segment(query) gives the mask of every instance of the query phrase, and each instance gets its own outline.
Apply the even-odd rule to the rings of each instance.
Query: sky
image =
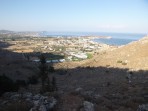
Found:
[[[0,0],[0,30],[5,29],[5,30],[22,31],[41,31],[62,32],[120,32],[125,33],[123,32],[134,33],[148,33],[148,0]]]

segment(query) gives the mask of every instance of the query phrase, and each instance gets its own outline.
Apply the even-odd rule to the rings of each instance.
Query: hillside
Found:
[[[87,61],[82,65],[86,66],[90,66],[94,67],[101,66],[108,66],[113,67],[126,68],[138,70],[141,69],[147,70],[148,68],[148,62],[145,61],[148,61],[148,53],[147,49],[148,45],[148,37],[143,37],[145,38],[141,39],[138,41],[130,43],[124,46],[121,46],[115,49],[110,49],[105,52],[101,53],[97,55],[92,59],[88,61]]]
[[[139,105],[147,103],[147,99],[148,89],[147,85],[148,83],[147,79],[148,77],[147,73],[148,65],[148,54],[147,50],[148,44],[148,36],[138,41],[134,42],[127,45],[116,48],[111,48],[105,51],[96,54],[94,58],[87,60],[79,62],[66,63],[62,63],[54,66],[62,69],[57,73],[56,77],[58,82],[59,91],[63,91],[63,95],[68,92],[71,94],[68,96],[64,96],[62,99],[63,103],[62,104],[66,111],[76,108],[78,108],[82,105],[83,99],[90,101],[95,104],[95,111],[136,111]],[[127,78],[130,72],[132,75],[131,84]],[[62,73],[60,72],[64,69],[61,67],[65,67],[66,71]],[[74,98],[71,100],[72,96]],[[137,111],[142,111],[141,109]]]
[[[148,36],[138,41],[134,42],[127,45],[118,47],[111,47],[103,51],[96,53],[92,59],[76,62],[66,62],[54,64],[55,70],[54,72],[49,72],[50,80],[53,75],[56,79],[56,85],[59,91],[54,92],[50,92],[48,96],[50,98],[56,98],[57,102],[55,109],[55,111],[137,111],[141,107],[145,107],[147,103],[148,91],[147,82],[148,76],[148,54],[147,50],[148,44]],[[38,75],[39,71],[38,68],[38,64],[25,60],[20,54],[2,49],[0,51],[0,69],[1,75],[5,75],[15,80],[19,79],[20,80],[26,80],[32,75]],[[39,93],[40,89],[40,82],[35,85],[28,85],[27,89],[23,89],[24,95],[26,91],[32,94],[30,95]],[[0,97],[0,101],[5,102],[8,98],[8,102],[15,108],[15,104],[13,104],[14,100],[8,97],[10,96],[6,94],[7,96]],[[1,111],[11,111],[9,104],[0,104],[0,108],[5,109]],[[31,96],[29,99],[30,104],[33,104],[34,101]],[[89,106],[92,110],[84,110]],[[1,47],[6,47],[1,42]],[[17,96],[12,94],[11,98]],[[25,105],[30,108],[34,106]],[[129,78],[129,74],[132,74],[131,78]],[[27,99],[23,101],[28,103]],[[39,109],[42,105],[37,106]],[[132,70],[129,73],[129,69]],[[15,99],[19,101],[19,98]],[[7,110],[8,107],[10,110]],[[138,70],[140,71],[133,71]]]

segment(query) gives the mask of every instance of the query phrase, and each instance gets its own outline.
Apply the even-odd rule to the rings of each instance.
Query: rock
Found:
[[[76,87],[75,92],[81,92],[83,90],[80,86],[79,88],[77,88]]]
[[[7,92],[2,95],[4,98],[9,98],[13,95],[12,94],[11,92]]]
[[[21,96],[21,94],[16,94],[14,95],[13,95],[9,98],[12,100],[18,100]]]
[[[41,96],[42,95],[38,94],[34,96],[33,95],[33,100],[39,100]]]
[[[5,93],[4,96],[5,97],[9,100],[11,101],[0,101],[0,105],[5,106],[3,105],[9,104],[9,103],[17,100],[18,101],[22,100],[22,97],[27,103],[28,101],[31,107],[32,105],[32,108],[28,111],[48,111],[54,108],[57,102],[57,100],[53,97],[44,96],[40,94],[37,94],[33,96],[33,94],[29,92],[21,93],[21,94],[17,92],[13,93],[15,92],[11,93],[13,92],[8,92],[10,93]]]
[[[33,106],[32,111],[35,111],[33,109],[37,109],[40,111],[47,111],[51,109],[53,109],[57,102],[57,100],[53,97],[49,98],[45,96],[43,96],[39,95],[41,96],[36,96],[35,99],[37,100],[33,100],[33,102],[34,106]],[[38,108],[39,108],[40,109],[38,109]]]
[[[24,93],[23,96],[25,98],[32,98],[33,94],[32,96],[32,93],[26,92],[28,93]]]
[[[148,104],[142,104],[144,105],[139,105],[139,107],[138,111],[148,111]]]
[[[85,93],[84,91],[82,95],[86,96],[93,97],[94,93],[93,95],[93,91],[85,91]]]
[[[32,99],[28,98],[26,98],[26,101],[31,102]]]
[[[57,101],[54,97],[52,97],[49,102],[51,104],[48,105],[49,109],[54,109],[52,108],[56,105]]]
[[[47,110],[45,105],[41,105],[39,109],[39,111],[49,111]]]
[[[5,100],[7,101],[3,101],[0,105],[5,105],[10,101]]]
[[[94,104],[90,102],[86,101],[85,100],[83,104],[84,107],[84,111],[94,111]]]
[[[95,97],[93,98],[97,99],[101,97],[101,95],[97,94],[93,96]]]
[[[35,107],[39,106],[40,102],[39,100],[35,100],[34,102],[33,100],[33,103]]]

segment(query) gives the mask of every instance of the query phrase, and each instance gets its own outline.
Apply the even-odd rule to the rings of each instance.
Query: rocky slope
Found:
[[[108,66],[113,67],[126,68],[138,70],[147,70],[148,68],[148,49],[147,51],[148,45],[148,37],[143,37],[145,38],[141,39],[138,41],[130,43],[128,45],[117,47],[119,48],[114,49],[110,49],[105,52],[101,53],[97,55],[92,59],[88,61],[83,65],[85,66],[91,66],[95,67],[100,66]]]

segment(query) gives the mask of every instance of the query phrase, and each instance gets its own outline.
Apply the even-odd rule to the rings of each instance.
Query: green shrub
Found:
[[[90,59],[94,56],[90,53],[87,53],[87,58]]]
[[[118,60],[117,63],[122,63],[122,61],[120,60]]]
[[[122,65],[127,65],[127,63],[123,62]]]

